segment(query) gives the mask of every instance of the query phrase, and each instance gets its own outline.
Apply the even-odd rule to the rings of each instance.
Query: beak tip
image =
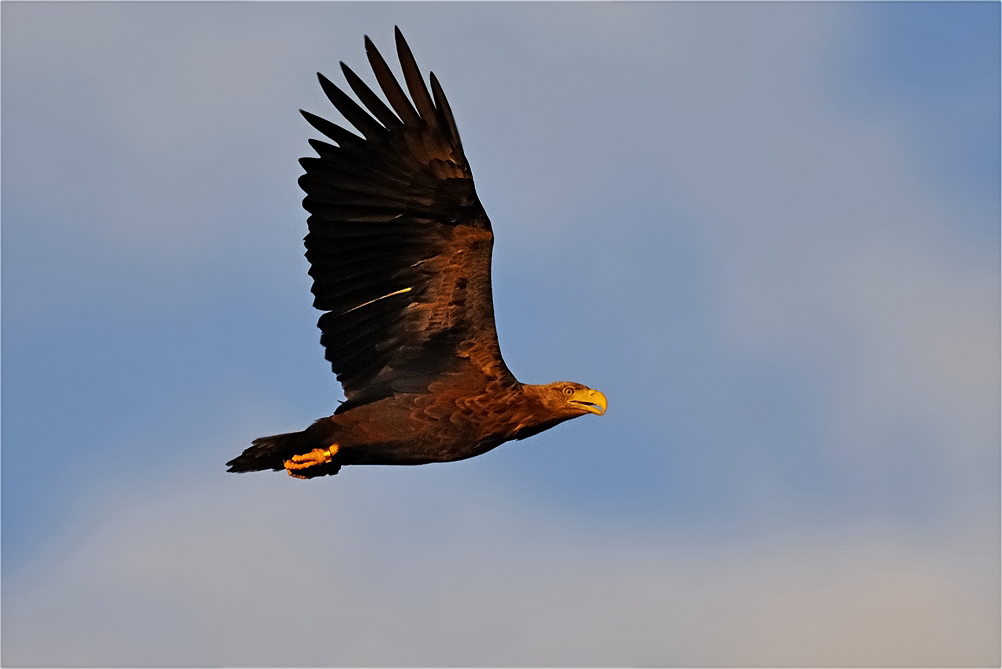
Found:
[[[604,394],[597,390],[592,390],[595,402],[594,402],[596,410],[596,415],[603,415],[606,413],[608,405],[607,400]]]

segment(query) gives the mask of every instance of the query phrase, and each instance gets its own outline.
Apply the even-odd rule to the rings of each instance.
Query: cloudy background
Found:
[[[2,534],[3,665],[996,665],[999,657],[999,4],[976,4],[392,4],[4,4],[2,8]],[[340,392],[321,354],[301,244],[306,225],[296,181],[311,132],[297,108],[334,116],[314,77],[319,69],[340,82],[339,59],[365,74],[364,33],[391,56],[393,25],[401,26],[425,71],[435,70],[451,99],[482,199],[497,230],[494,278],[500,336],[509,366],[526,382],[574,379],[604,390],[611,409],[466,462],[413,468],[349,468],[334,478],[300,481],[279,474],[226,475],[223,464],[260,435],[298,429],[332,410]]]

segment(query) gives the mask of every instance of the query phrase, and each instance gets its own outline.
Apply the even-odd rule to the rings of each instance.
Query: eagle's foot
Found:
[[[284,466],[290,476],[297,478],[311,478],[310,476],[299,474],[298,471],[325,464],[330,463],[333,457],[339,450],[338,446],[335,444],[325,449],[316,448],[305,454],[299,455],[295,455],[289,460],[284,461]]]

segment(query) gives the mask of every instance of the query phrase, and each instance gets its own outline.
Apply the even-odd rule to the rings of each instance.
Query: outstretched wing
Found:
[[[319,156],[300,160],[306,172],[298,182],[307,195],[302,205],[310,214],[306,242],[315,307],[325,312],[318,321],[326,354],[351,406],[373,401],[397,392],[425,392],[430,383],[458,375],[481,374],[505,384],[517,384],[501,357],[496,333],[490,283],[490,264],[493,239],[490,222],[477,196],[450,107],[434,74],[430,75],[431,95],[399,29],[395,30],[396,46],[409,98],[369,38],[365,38],[367,57],[389,107],[342,62],[344,77],[364,108],[322,75],[317,74],[327,97],[362,137],[317,116],[302,111],[308,122],[337,145],[310,139]]]

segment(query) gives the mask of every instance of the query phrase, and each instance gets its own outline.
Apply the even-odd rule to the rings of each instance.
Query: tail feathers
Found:
[[[284,462],[301,451],[300,444],[303,432],[293,432],[255,439],[250,446],[239,456],[227,463],[229,472],[246,472],[268,470],[284,470]]]
[[[229,472],[244,472],[285,469],[285,462],[295,455],[306,454],[316,448],[327,448],[332,445],[339,428],[330,418],[318,420],[305,430],[259,438],[254,440],[251,447],[247,448],[241,455],[227,463]],[[294,475],[299,478],[310,478],[337,474],[341,466],[340,458],[335,457],[334,461],[296,470]]]

